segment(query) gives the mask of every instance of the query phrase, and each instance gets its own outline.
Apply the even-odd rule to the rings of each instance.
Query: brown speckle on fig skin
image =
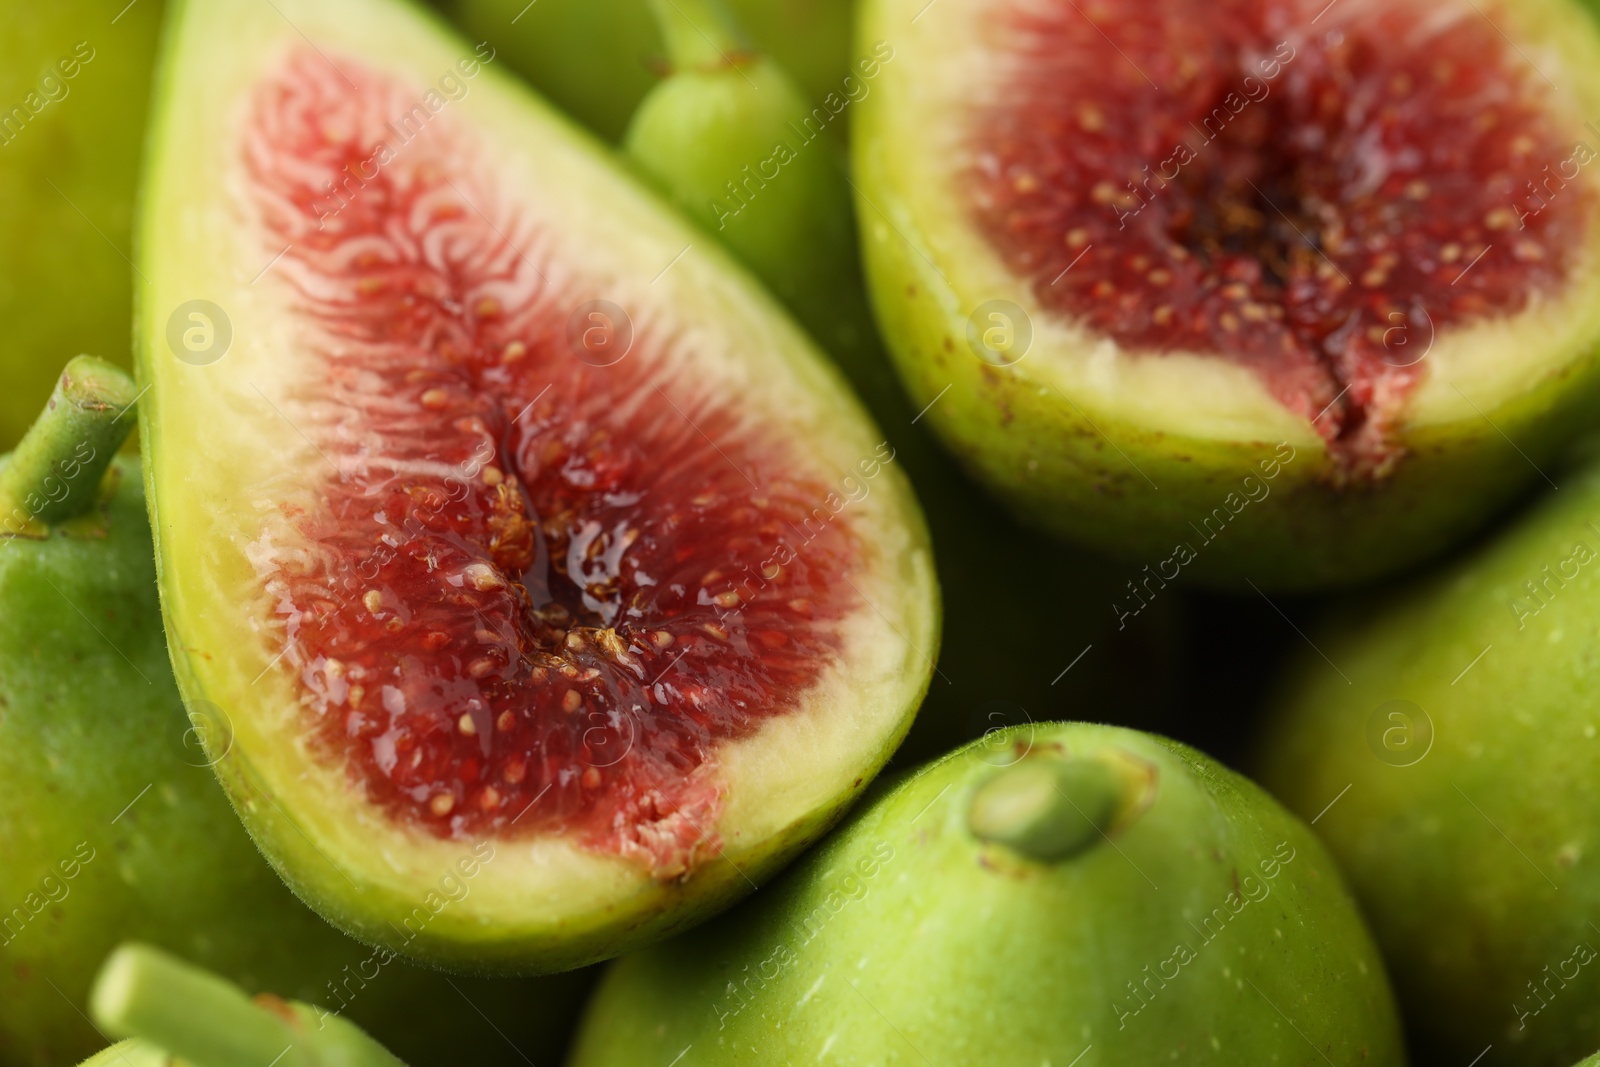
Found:
[[[252,999],[255,1004],[269,1011],[291,1025],[295,1030],[303,1029],[303,1023],[289,1004],[280,997],[270,993],[258,993]]]

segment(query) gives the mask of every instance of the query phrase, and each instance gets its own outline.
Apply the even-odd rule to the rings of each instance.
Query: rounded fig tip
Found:
[[[1092,757],[1062,757],[1038,752],[994,774],[975,790],[969,805],[967,819],[969,832],[984,842],[1000,845],[1038,862],[1053,863],[1072,858],[1100,840],[1122,806],[1123,783],[1117,772],[1103,761]]]

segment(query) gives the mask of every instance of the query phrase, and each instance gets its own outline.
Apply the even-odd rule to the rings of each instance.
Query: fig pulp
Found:
[[[927,418],[970,470],[1034,524],[1147,564],[1169,582],[1181,573],[1209,583],[1309,589],[1371,578],[1437,552],[1539,475],[1536,466],[1595,411],[1600,237],[1594,222],[1599,136],[1584,123],[1600,106],[1600,31],[1575,0],[1504,0],[1490,16],[1466,0],[1328,6],[1318,0],[1168,0],[1156,5],[980,0],[867,0],[860,41],[894,40],[897,55],[855,117],[854,158],[868,270],[879,318],[916,406],[948,392]]]
[[[533,971],[567,968],[618,953],[726,905],[816,836],[878,770],[905,732],[930,675],[939,618],[926,532],[894,456],[814,349],[749,279],[496,67],[492,50],[459,42],[394,2],[277,3],[277,9],[241,2],[186,5],[168,41],[143,224],[141,369],[152,390],[142,409],[163,600],[181,690],[229,713],[235,744],[215,765],[257,843],[300,896],[341,928],[394,951],[461,967]]]
[[[1600,936],[1593,927],[1600,886],[1596,849],[1600,794],[1594,771],[1597,747],[1595,645],[1600,638],[1600,533],[1600,468],[1565,475],[1550,469],[1561,489],[1476,551],[1385,603],[1352,603],[1345,618],[1314,639],[1326,657],[1302,665],[1260,750],[1260,777],[1291,809],[1309,817],[1329,807],[1316,826],[1352,882],[1388,960],[1411,1029],[1448,1061],[1467,1062],[1493,1044],[1481,1064],[1555,1067],[1600,1046]]]
[[[540,0],[534,7],[508,0],[441,0],[440,6],[473,37],[486,39],[508,64],[551,101],[608,141],[620,140],[632,114],[651,89],[663,68],[670,66],[669,50],[650,16],[650,0]],[[754,45],[769,52],[800,81],[808,97],[822,102],[829,93],[840,94],[847,67],[855,0],[728,0],[727,8],[750,31]]]
[[[72,361],[55,404],[0,471],[0,779],[7,783],[0,804],[0,1062],[10,1067],[53,1067],[77,1060],[105,1043],[83,1014],[93,973],[120,939],[133,936],[178,951],[253,989],[272,988],[344,1011],[416,1062],[438,1062],[470,1042],[478,1062],[523,1063],[522,1054],[553,1059],[561,1054],[572,1011],[588,987],[578,976],[507,982],[444,978],[374,952],[339,934],[295,900],[255,850],[214,781],[201,738],[227,748],[228,723],[215,709],[202,709],[193,725],[185,718],[162,634],[144,495],[136,460],[109,461],[136,417],[125,408],[138,392],[126,376],[95,359]]]
[[[959,471],[926,432],[893,371],[871,318],[859,264],[850,192],[841,155],[822,132],[832,125],[826,110],[815,110],[774,58],[753,51],[715,0],[658,0],[653,6],[670,47],[673,72],[650,92],[635,115],[624,142],[629,160],[713,237],[722,241],[783,300],[839,366],[882,428],[923,503],[935,546],[944,611],[938,672],[897,761],[926,759],[997,726],[1039,718],[1065,717],[1081,708],[1118,706],[1122,724],[1147,726],[1174,705],[1167,673],[1151,666],[1176,659],[1171,599],[1164,599],[1131,631],[1112,606],[1128,599],[1122,567],[1064,549],[1004,515]],[[882,42],[853,61],[845,86],[851,99],[868,93],[894,49]]]
[[[668,1063],[688,1048],[684,1063],[804,1062],[986,1064],[1302,1063],[1403,1064],[1397,1021],[1380,961],[1333,864],[1311,833],[1251,784],[1185,746],[1117,727],[1049,723],[998,732],[916,772],[871,800],[826,842],[746,905],[698,932],[619,961],[608,970],[581,1027],[573,1067]]]
[[[7,4],[0,14],[0,233],[0,316],[7,324],[7,341],[0,365],[0,450],[12,449],[48,397],[64,362],[58,353],[97,351],[128,365],[132,291],[131,248],[134,191],[163,3],[157,0],[128,5],[100,0],[64,0],[48,4]]]

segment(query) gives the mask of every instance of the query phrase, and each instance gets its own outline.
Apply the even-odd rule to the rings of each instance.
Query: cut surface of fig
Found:
[[[1600,239],[1595,222],[1600,134],[1586,123],[1600,105],[1600,27],[1574,0],[1405,0],[1396,4],[1259,0],[1070,3],[1066,0],[958,0],[915,19],[857,118],[855,164],[875,306],[903,377],[923,404],[954,386],[928,418],[972,470],[1032,522],[1174,573],[1162,560],[1212,583],[1313,587],[1360,581],[1440,550],[1516,491],[1596,409]],[[862,40],[884,37],[919,14],[911,0],[868,0]]]
[[[1572,144],[1547,112],[1552,86],[1487,19],[1463,3],[1358,3],[1334,9],[1321,2],[1175,0],[1165,4],[996,4],[995,52],[1003,70],[994,88],[1000,100],[972,114],[971,202],[982,230],[1045,307],[1134,352],[1208,352],[1251,369],[1279,402],[1317,427],[1343,466],[1372,477],[1398,459],[1392,425],[1425,366],[1419,361],[1427,336],[1513,313],[1562,290],[1592,225],[1593,189],[1570,181],[1596,152]],[[1540,170],[1560,163],[1567,176]]]
[[[217,767],[257,840],[297,891],[338,925],[411,954],[491,968],[553,969],[604,957],[725,903],[823,829],[890,754],[926,685],[937,613],[921,522],[888,449],[802,338],[753,286],[535,102],[499,80],[492,48],[453,41],[397,5],[372,1],[270,18],[191,5],[171,45],[147,218],[144,371],[152,386],[148,433],[165,602],[186,695],[227,709],[236,742]],[[445,911],[414,905],[453,864],[471,889]],[[193,350],[173,319],[232,335],[227,351]],[[215,143],[200,174],[176,147],[197,137]]]
[[[293,402],[313,404],[334,389],[349,431],[320,446],[342,475],[326,484],[324,505],[286,515],[288,531],[268,528],[252,548],[285,629],[285,662],[299,670],[323,745],[350,765],[372,800],[442,836],[575,828],[599,848],[641,855],[659,876],[685,873],[699,850],[716,850],[717,788],[700,774],[716,741],[750,734],[765,718],[790,712],[839,649],[838,621],[863,606],[847,580],[859,565],[853,517],[810,513],[831,492],[788,441],[741,416],[734,397],[708,398],[661,366],[667,332],[624,340],[599,308],[569,325],[570,298],[514,245],[515,212],[479,213],[497,200],[464,165],[473,148],[449,141],[380,167],[335,215],[324,190],[379,157],[393,135],[383,117],[407,113],[408,87],[344,55],[335,60],[302,49],[262,83],[244,148],[254,199],[293,294],[320,371]],[[320,546],[315,566],[305,568],[300,541]],[[625,343],[631,367],[610,364]],[[786,546],[804,535],[804,554]]]

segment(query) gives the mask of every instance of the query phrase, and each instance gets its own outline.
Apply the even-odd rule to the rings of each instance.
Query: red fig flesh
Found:
[[[937,617],[924,533],[893,456],[806,341],[745,278],[534,101],[496,78],[491,50],[457,44],[390,4],[370,0],[329,10],[304,2],[284,20],[245,15],[246,4],[190,6],[173,43],[146,230],[147,319],[164,327],[198,292],[213,296],[234,340],[220,359],[170,346],[167,329],[145,343],[151,465],[166,605],[186,696],[222,706],[235,723],[235,749],[218,768],[262,848],[305,899],[342,927],[416,956],[510,969],[549,970],[604,957],[729,902],[822,829],[890,754],[926,684]],[[417,914],[415,899],[454,866],[471,891]],[[216,142],[199,172],[178,146]],[[198,427],[190,411],[228,412]]]
[[[1519,312],[1535,299],[1560,293],[1581,250],[1595,198],[1587,187],[1529,192],[1544,163],[1567,160],[1574,149],[1549,111],[1549,86],[1480,14],[1413,3],[1327,11],[1325,1],[1185,0],[1143,13],[1100,4],[1088,16],[1068,5],[1016,5],[997,14],[1011,67],[993,88],[998,100],[976,120],[971,202],[982,227],[1043,305],[1136,352],[1209,352],[1249,368],[1286,407],[1314,424],[1349,470],[1373,476],[1397,460],[1393,421],[1424,370],[1417,360],[1432,334]]]

